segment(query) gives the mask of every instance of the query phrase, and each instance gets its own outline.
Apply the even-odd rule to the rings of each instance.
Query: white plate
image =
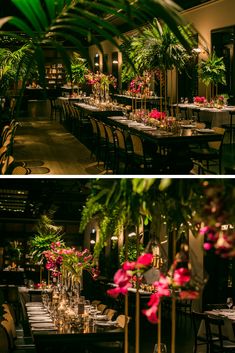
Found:
[[[51,328],[55,329],[56,328],[54,324],[50,323],[33,323],[32,322],[31,327],[35,329],[36,327],[36,329],[39,328]]]
[[[204,128],[206,129],[197,129],[195,130],[201,133],[212,133],[216,132],[212,129],[208,129]]]

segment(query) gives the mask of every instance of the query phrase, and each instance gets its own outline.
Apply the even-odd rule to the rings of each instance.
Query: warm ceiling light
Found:
[[[112,63],[114,64],[118,64],[118,60],[113,60]]]
[[[132,232],[128,234],[128,237],[132,237],[136,236],[136,233],[134,232]]]

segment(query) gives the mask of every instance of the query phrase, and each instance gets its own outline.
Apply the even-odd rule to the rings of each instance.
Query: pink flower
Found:
[[[147,318],[149,322],[154,323],[154,324],[158,322],[157,313],[157,311],[158,307],[156,306],[152,306],[148,309],[145,309],[142,311],[143,313]]]
[[[175,284],[179,286],[183,286],[190,281],[190,277],[191,278],[189,270],[185,268],[181,267],[181,268],[175,270],[174,273],[173,279],[174,279]]]
[[[152,262],[153,258],[153,255],[149,253],[146,253],[142,255],[138,258],[136,263],[136,267],[145,266],[145,267],[149,266]]]
[[[150,299],[148,303],[148,306],[158,306],[160,302],[160,298],[159,293],[153,293],[152,295],[151,293]]]
[[[161,279],[153,284],[157,291],[159,296],[170,296],[170,293],[168,280],[165,276],[161,275],[160,278]]]
[[[131,276],[127,274],[127,272],[122,269],[120,269],[115,273],[114,278],[114,283],[118,285],[120,287],[124,287],[128,286],[128,284],[131,278]]]
[[[166,116],[165,112],[160,112],[155,108],[149,113],[149,117],[154,119],[161,120],[165,119],[166,117]]]
[[[130,270],[134,270],[136,265],[136,262],[130,262],[126,261],[125,263],[124,261],[123,267],[122,265],[123,270],[127,271]]]
[[[204,243],[203,248],[207,251],[211,250],[213,248],[213,244],[211,243],[206,243],[208,242]]]

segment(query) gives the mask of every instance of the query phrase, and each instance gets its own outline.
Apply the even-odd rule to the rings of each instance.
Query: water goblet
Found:
[[[230,297],[228,297],[226,303],[227,301],[227,305],[230,310],[233,306],[233,299]]]
[[[167,353],[167,349],[166,344],[161,343],[160,346],[160,352],[163,353]],[[154,351],[153,353],[158,353],[159,352],[158,345],[159,344],[155,344]]]

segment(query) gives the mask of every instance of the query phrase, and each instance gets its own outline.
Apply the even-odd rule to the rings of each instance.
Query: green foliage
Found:
[[[35,75],[36,70],[32,62],[33,58],[32,57],[32,53],[30,45],[23,45],[22,47],[14,51],[6,48],[0,48],[0,94],[5,95],[8,89],[13,86],[13,84],[17,82],[24,77],[28,78],[33,75]],[[28,70],[29,66],[29,62],[32,69]]]
[[[151,220],[151,235],[153,238],[159,236],[156,232],[156,225],[163,220],[167,223],[168,231],[176,230],[179,236],[182,232],[182,225],[186,230],[190,228],[195,234],[198,232],[198,225],[203,219],[202,211],[205,203],[204,184],[204,180],[180,179],[133,178],[135,179],[104,179],[93,182],[91,195],[88,199],[82,215],[82,226],[81,231],[85,229],[86,224],[95,217],[99,223],[100,227],[100,238],[95,248],[95,254],[97,257],[109,238],[113,235],[118,235],[120,227],[131,225],[137,225],[141,223],[143,219]],[[214,180],[210,183],[221,184],[221,180]]]
[[[88,72],[88,69],[86,60],[80,57],[81,56],[77,53],[73,53],[72,59],[71,62],[71,70],[72,78],[69,73],[68,72],[67,79],[69,81],[72,79],[72,83],[76,85],[77,85],[81,84],[85,82],[85,76]]]
[[[11,0],[20,13],[20,17],[8,17],[0,20],[0,26],[4,27],[4,23],[9,22],[25,36],[18,35],[14,32],[6,31],[1,32],[0,35],[12,37],[13,36],[23,44],[30,43],[33,60],[28,63],[28,68],[27,73],[31,68],[32,62],[36,61],[39,73],[40,82],[45,87],[45,52],[42,48],[49,47],[55,48],[64,63],[68,73],[71,77],[71,58],[63,43],[65,42],[76,49],[83,58],[87,59],[89,65],[91,66],[91,62],[89,54],[89,46],[95,43],[102,53],[102,48],[100,41],[105,39],[121,50],[120,43],[114,38],[126,39],[121,30],[127,26],[129,30],[138,28],[150,21],[156,16],[164,21],[184,46],[188,48],[188,43],[182,34],[178,26],[183,23],[180,13],[180,8],[171,0],[166,1],[158,0],[138,0],[133,2],[120,0],[56,0],[46,0],[42,2],[38,0]],[[115,25],[116,21],[109,21],[111,15],[119,19],[124,26],[119,26]]]
[[[34,262],[42,264],[44,259],[43,252],[47,250],[50,250],[51,244],[52,243],[60,242],[63,246],[63,241],[61,240],[62,234],[61,235],[62,229],[62,227],[54,225],[50,216],[44,214],[39,221],[35,229],[36,233],[34,237],[29,241],[30,253]]]
[[[153,23],[146,28],[140,35],[137,35],[128,40],[126,44],[123,45],[126,55],[132,61],[134,61],[134,67],[137,72],[141,74],[145,71],[156,71],[156,69],[164,70],[172,70],[175,66],[180,71],[190,59],[191,55],[180,42],[176,35],[171,30],[167,24],[163,24],[155,18]],[[179,30],[182,34],[187,42],[189,47],[193,47],[193,34],[191,29],[187,26],[180,26]],[[124,73],[134,73],[127,61],[127,66],[124,71]]]
[[[136,238],[132,238],[128,239],[128,247],[127,260],[131,262],[137,260],[137,247]],[[121,266],[125,261],[125,247],[122,247],[119,254],[119,259]],[[144,252],[144,247],[142,243],[140,243],[139,246],[139,253],[140,253]]]
[[[211,84],[217,85],[220,84],[226,85],[225,73],[226,71],[225,65],[223,59],[223,57],[217,57],[217,55],[213,52],[208,58],[207,60],[202,60],[199,66],[199,71],[200,77],[203,83],[207,86]]]

